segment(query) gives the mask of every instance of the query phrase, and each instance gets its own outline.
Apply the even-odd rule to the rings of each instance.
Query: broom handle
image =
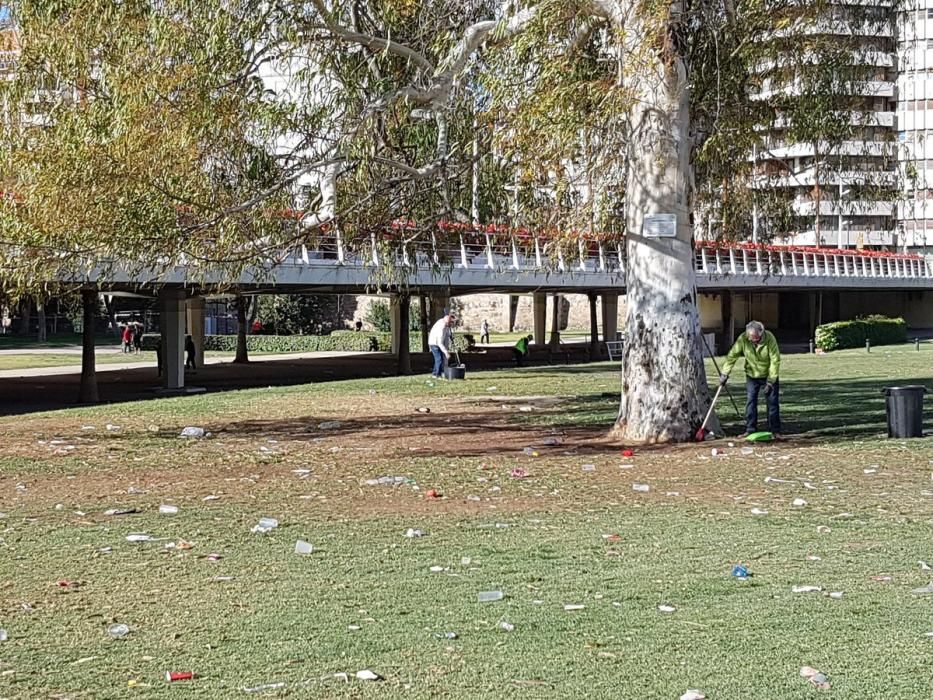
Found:
[[[706,425],[713,411],[722,390],[725,385],[721,383],[718,388],[715,394],[707,413],[701,426],[699,430],[705,430]]]

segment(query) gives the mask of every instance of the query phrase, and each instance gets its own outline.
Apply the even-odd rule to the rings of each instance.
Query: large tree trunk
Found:
[[[552,322],[549,343],[551,351],[557,351],[560,347],[560,336],[561,296],[555,293],[552,297]]]
[[[82,290],[83,325],[82,338],[82,363],[78,403],[95,403],[99,401],[97,381],[96,377],[94,331],[95,318],[98,306],[98,294],[96,290]]]
[[[710,403],[700,342],[690,215],[690,167],[689,96],[684,66],[678,58],[654,56],[654,70],[648,66],[636,79],[638,102],[631,115],[633,132],[629,141],[626,195],[626,340],[623,351],[623,373],[621,402],[614,435],[629,443],[650,443],[691,440],[698,428]],[[646,215],[671,214],[676,215],[676,237],[646,237],[643,226]],[[633,28],[638,41],[646,40]],[[711,428],[719,433],[717,422]]]
[[[47,340],[47,327],[46,310],[44,300],[36,297],[37,319],[38,324],[37,341],[44,344]]]
[[[236,354],[233,362],[240,364],[249,362],[247,344],[247,331],[248,325],[246,308],[248,303],[246,296],[239,294],[236,297],[237,323],[237,331]]]

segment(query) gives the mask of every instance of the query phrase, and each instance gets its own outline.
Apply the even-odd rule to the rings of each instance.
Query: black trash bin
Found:
[[[465,365],[461,364],[458,366],[449,366],[444,370],[445,376],[448,380],[461,380],[465,379],[465,373],[466,369]]]
[[[922,437],[923,431],[923,399],[927,389],[923,386],[906,386],[902,387],[887,387],[881,391],[885,396],[888,433],[889,438],[899,438]]]

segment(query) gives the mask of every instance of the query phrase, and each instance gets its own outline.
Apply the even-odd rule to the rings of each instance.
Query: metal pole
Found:
[[[869,354],[871,352],[871,348],[870,339],[867,339],[867,337],[865,342],[866,350]]]
[[[809,342],[809,353],[814,355],[815,351],[815,344],[814,339],[810,339]]]

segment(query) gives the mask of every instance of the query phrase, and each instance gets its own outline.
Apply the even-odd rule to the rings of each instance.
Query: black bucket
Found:
[[[462,364],[458,366],[448,366],[445,370],[445,377],[449,380],[461,380],[465,379],[465,373],[466,369],[465,365]]]
[[[888,438],[904,438],[923,437],[923,403],[924,395],[927,391],[925,386],[916,386],[893,387],[887,387],[881,391],[885,395]]]

